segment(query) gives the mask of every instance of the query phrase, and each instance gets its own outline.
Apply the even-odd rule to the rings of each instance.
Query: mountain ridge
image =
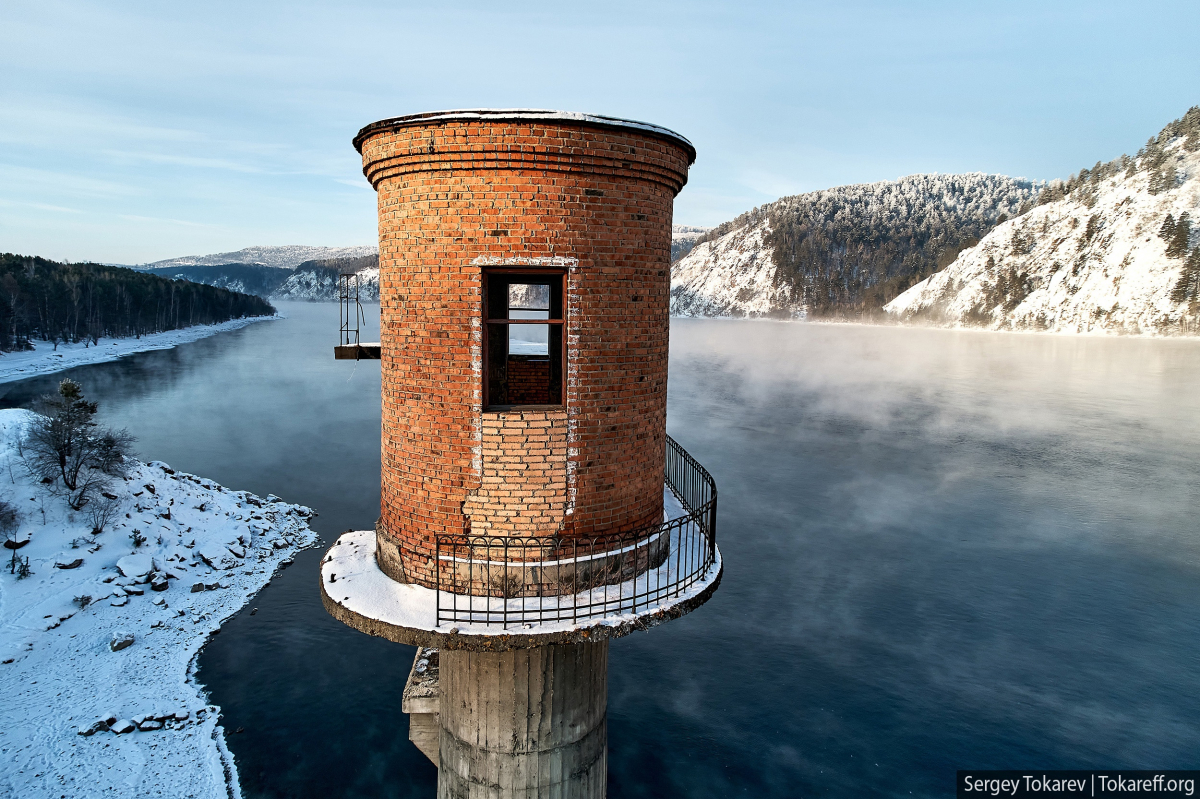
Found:
[[[1037,206],[1020,217],[1002,223],[947,267],[905,291],[886,306],[887,314],[900,321],[1011,330],[1044,330],[1060,332],[1195,333],[1200,326],[1200,247],[1190,219],[1200,208],[1200,107],[1193,107],[1181,118],[1169,124],[1133,157],[1125,156],[1083,170],[1064,181],[1054,181],[1041,192]]]
[[[252,246],[237,251],[204,255],[193,255],[161,260],[136,267],[141,270],[145,270],[179,266],[212,266],[230,264],[256,265],[287,269],[293,269],[306,262],[335,259],[354,258],[377,255],[377,246],[367,245],[332,247],[301,245],[283,245],[279,246]]]
[[[699,236],[690,252],[672,264],[671,312],[682,316],[857,316],[879,312],[883,304],[917,281],[947,265],[963,249],[974,244],[995,225],[1031,206],[1043,184],[1019,178],[978,173],[946,175],[920,174],[889,181],[843,186],[782,198],[747,212]]]

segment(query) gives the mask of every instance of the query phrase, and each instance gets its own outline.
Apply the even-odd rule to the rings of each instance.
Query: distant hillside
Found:
[[[174,258],[143,265],[142,269],[184,266],[210,266],[230,264],[256,265],[288,269],[294,269],[306,262],[360,258],[377,255],[377,246],[326,247],[295,245],[281,246],[255,246],[232,252]]]
[[[1127,156],[1083,170],[1066,181],[1054,181],[1042,192],[1036,208],[999,226],[942,271],[913,287],[887,305],[888,313],[901,320],[984,326],[999,329],[1195,333],[1200,325],[1200,248],[1192,221],[1200,210],[1200,107],[1192,107],[1184,117],[1169,124],[1132,158]]]
[[[713,228],[681,225],[673,225],[672,230],[672,236],[671,259],[672,263],[687,255],[700,239]]]
[[[131,269],[90,263],[64,264],[36,257],[5,254],[0,255],[0,350],[27,349],[30,341],[39,339],[54,342],[97,342],[100,337],[129,337],[240,318],[275,314],[275,309],[262,298],[215,287],[171,280]]]
[[[688,254],[672,265],[672,313],[678,315],[721,316],[868,316],[880,313],[884,304],[915,283],[950,263],[962,249],[974,245],[994,226],[1032,206],[1041,185],[1024,179],[974,173],[958,175],[915,175],[891,181],[840,187],[786,198],[761,206],[702,235]]]
[[[331,258],[307,261],[290,268],[241,263],[229,263],[210,265],[182,265],[148,268],[142,270],[159,276],[189,281],[256,295],[267,299],[286,300],[336,301],[337,275],[341,272],[358,272],[361,280],[360,296],[365,300],[378,300],[378,255],[370,255],[345,258]]]

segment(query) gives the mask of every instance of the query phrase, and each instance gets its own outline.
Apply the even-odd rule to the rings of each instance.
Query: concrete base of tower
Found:
[[[499,652],[441,651],[440,680],[438,799],[465,799],[479,795],[501,799],[537,799],[544,796],[568,799],[598,799],[605,796],[607,764],[607,640],[595,643],[553,645]]]

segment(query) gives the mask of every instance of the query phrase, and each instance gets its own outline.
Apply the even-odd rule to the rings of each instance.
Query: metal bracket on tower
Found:
[[[335,359],[344,360],[381,359],[380,343],[361,343],[360,338],[360,326],[365,324],[365,316],[361,303],[360,288],[360,275],[356,272],[347,272],[338,274],[339,332],[339,341],[335,348]]]

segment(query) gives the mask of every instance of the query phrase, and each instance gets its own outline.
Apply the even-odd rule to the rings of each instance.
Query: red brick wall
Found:
[[[467,496],[463,508],[473,534],[550,536],[563,532],[567,501],[567,417],[565,411],[515,410],[502,412],[485,412],[482,416],[482,473],[479,487]]]
[[[508,400],[510,404],[549,404],[549,391],[550,365],[548,359],[532,360],[522,356],[510,356],[507,360],[507,386]]]
[[[379,561],[393,578],[430,583],[432,540],[437,533],[461,533],[504,518],[530,518],[534,508],[547,516],[522,528],[526,534],[582,534],[630,529],[661,520],[668,345],[669,257],[673,198],[685,182],[691,152],[676,140],[632,129],[609,129],[566,121],[514,122],[480,120],[385,126],[359,134],[365,173],[378,191],[383,389],[382,478]],[[545,416],[553,437],[566,442],[565,495],[561,520],[525,495],[511,495],[506,510],[497,487],[515,479],[510,471],[492,471],[493,456],[518,460],[540,443],[492,427],[531,412],[483,415],[481,404],[481,261],[548,258],[571,259],[566,289],[568,359],[565,412]],[[483,489],[489,500],[464,513],[464,503]],[[496,434],[508,454],[495,455]],[[484,488],[488,474],[504,478]]]

